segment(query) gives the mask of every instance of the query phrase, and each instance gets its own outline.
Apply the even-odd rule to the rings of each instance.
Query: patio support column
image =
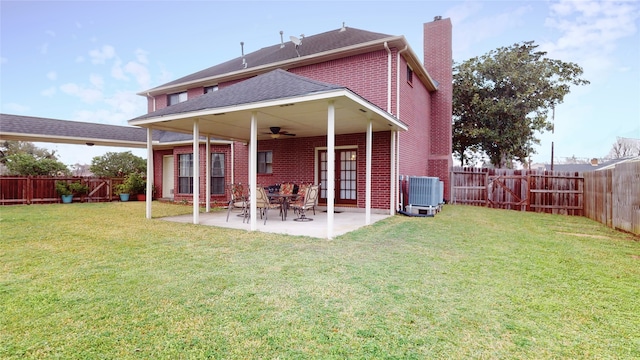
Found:
[[[206,135],[206,153],[205,157],[206,161],[205,170],[206,168],[205,174],[206,178],[205,180],[206,186],[205,191],[206,197],[205,195],[206,212],[208,213],[210,212],[211,184],[211,154],[210,147],[211,149],[210,135]]]
[[[253,231],[257,230],[257,209],[256,205],[257,173],[257,112],[253,111],[251,115],[249,154],[249,178],[250,200],[249,198],[250,206],[250,230]]]
[[[154,182],[153,152],[152,143],[152,134],[153,130],[150,126],[147,130],[147,176],[146,199],[146,218],[151,220],[152,216],[152,201]]]
[[[390,181],[390,206],[389,210],[392,217],[395,213],[396,203],[396,196],[397,192],[396,187],[398,183],[397,179],[396,170],[396,139],[397,131],[393,130],[391,131],[390,160],[390,168],[391,172]]]
[[[200,166],[199,157],[199,119],[195,119],[193,122],[193,224],[199,224],[199,193],[200,181],[199,172]]]
[[[326,183],[327,191],[327,239],[333,239],[335,199],[335,122],[335,109],[334,102],[332,99],[328,104],[327,133],[327,185]]]
[[[366,135],[366,191],[365,210],[365,225],[371,225],[371,192],[372,186],[371,182],[372,152],[372,121],[370,111],[367,115],[368,121]]]

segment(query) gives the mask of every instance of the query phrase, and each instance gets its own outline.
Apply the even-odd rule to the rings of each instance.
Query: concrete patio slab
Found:
[[[258,218],[257,227],[257,231],[282,234],[314,237],[317,238],[328,238],[327,233],[327,213],[323,210],[319,208],[314,216],[312,212],[307,215],[314,221],[302,222],[294,221],[295,217],[291,211],[285,221],[282,220],[277,210],[270,212],[266,224],[264,224],[264,219]],[[242,229],[248,231],[250,230],[250,224],[243,221],[243,217],[238,216],[239,210],[233,211],[229,217],[229,222],[226,221],[227,211],[216,211],[208,213],[204,212],[199,214],[199,224],[207,226],[216,226],[226,228]],[[361,212],[355,212],[343,211],[334,213],[334,223],[333,238],[366,226],[365,223],[365,214]],[[193,220],[193,214],[184,215],[161,218],[162,220],[185,223],[191,223]],[[391,216],[383,214],[371,214],[371,224]]]

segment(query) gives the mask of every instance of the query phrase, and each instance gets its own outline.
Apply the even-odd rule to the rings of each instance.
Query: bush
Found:
[[[69,183],[65,181],[57,181],[55,185],[56,191],[60,196],[67,195],[83,195],[89,193],[89,187],[86,185],[78,181]]]

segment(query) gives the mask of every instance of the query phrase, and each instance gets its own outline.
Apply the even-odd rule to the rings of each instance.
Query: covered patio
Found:
[[[328,215],[325,208],[318,208],[315,215],[311,212],[308,216],[314,221],[302,222],[294,221],[294,216],[289,217],[283,222],[276,210],[269,212],[266,224],[258,215],[255,231],[290,235],[297,236],[305,236],[317,238],[325,238],[328,221]],[[200,213],[199,222],[200,225],[246,230],[251,232],[251,223],[243,221],[243,217],[238,216],[238,211],[232,212],[227,223],[226,219],[227,211],[215,211],[211,212]],[[344,211],[337,210],[333,215],[333,236],[339,236],[366,226],[364,212]],[[192,215],[181,215],[162,218],[162,220],[184,223],[192,223]],[[371,214],[370,224],[371,224],[389,217],[389,214]]]
[[[328,161],[327,179],[335,179],[334,156],[336,135],[360,133],[366,136],[365,204],[359,219],[355,219],[356,225],[362,226],[371,224],[373,220],[371,201],[372,185],[371,178],[373,133],[378,132],[390,137],[390,157],[389,198],[388,205],[384,211],[388,215],[395,214],[397,204],[398,132],[408,130],[407,125],[385,111],[344,87],[316,81],[278,69],[183,102],[157,110],[129,121],[130,125],[145,127],[150,135],[153,129],[193,134],[193,164],[199,164],[199,138],[206,135],[207,157],[211,137],[248,143],[249,149],[249,188],[257,188],[257,151],[258,141],[272,138],[267,134],[259,132],[259,128],[277,126],[296,133],[298,138],[325,136]],[[323,230],[314,232],[330,239],[339,232],[334,205],[335,182],[330,181],[325,185],[327,192],[326,220],[314,222],[313,227],[324,226]],[[247,228],[251,231],[261,230],[256,204],[255,192],[251,192],[249,201],[251,217]],[[206,159],[205,179],[207,192],[205,196],[207,213],[210,208],[210,160]],[[194,201],[191,221],[195,224],[203,224],[205,215],[200,214],[198,201]],[[153,178],[153,144],[148,136],[148,178]],[[151,205],[152,183],[148,181],[146,217],[151,218]],[[198,167],[194,166],[193,179],[194,184],[200,183],[201,176]],[[193,199],[200,199],[199,186],[193,186]]]

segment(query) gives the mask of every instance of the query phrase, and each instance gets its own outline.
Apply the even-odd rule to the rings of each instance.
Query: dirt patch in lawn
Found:
[[[601,235],[585,234],[579,233],[559,232],[561,234],[570,235],[572,236],[585,237],[597,239],[613,239],[610,237]]]

